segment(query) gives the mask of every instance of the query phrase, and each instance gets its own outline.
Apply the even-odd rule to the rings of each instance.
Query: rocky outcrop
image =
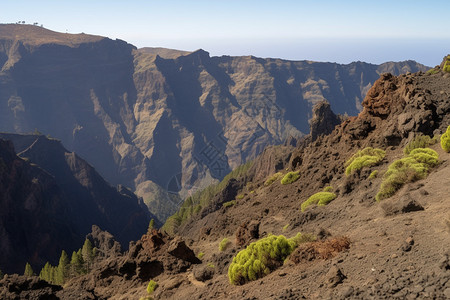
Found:
[[[59,139],[69,148],[92,164],[109,183],[126,185],[143,197],[151,212],[163,220],[178,208],[181,198],[225,176],[230,170],[255,157],[268,145],[282,143],[291,136],[297,138],[309,132],[308,120],[311,116],[311,108],[318,102],[327,100],[337,114],[356,115],[362,107],[360,103],[381,71],[400,72],[426,70],[424,66],[411,61],[378,65],[357,62],[346,65],[305,61],[292,61],[246,57],[210,57],[206,51],[200,50],[190,53],[159,49],[138,49],[122,41],[87,35],[60,34],[30,25],[0,25],[0,61],[3,65],[0,74],[0,130],[8,132],[32,132],[36,129]]]
[[[323,135],[327,135],[331,133],[334,129],[336,125],[340,124],[341,122],[340,118],[334,114],[331,108],[329,103],[325,101],[322,101],[314,105],[312,112],[313,116],[310,121],[310,133],[312,141],[316,140],[318,136]]]
[[[163,274],[168,274],[175,275],[184,273],[194,264],[199,264],[199,260],[181,238],[172,239],[157,230],[153,230],[131,245],[127,252],[118,254],[114,251],[98,259],[93,269],[89,274],[73,279],[66,283],[63,290],[55,294],[62,299],[68,299],[74,295],[83,295],[82,299],[107,299],[119,295],[125,298],[138,298],[138,295],[142,294],[142,286],[147,285],[149,280]],[[96,236],[107,234],[94,228],[91,235]],[[205,273],[206,278],[209,275]]]

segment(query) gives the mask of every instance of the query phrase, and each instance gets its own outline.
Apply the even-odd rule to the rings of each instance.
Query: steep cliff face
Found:
[[[1,195],[0,208],[1,256],[0,264],[6,272],[22,272],[26,260],[36,266],[41,265],[47,260],[52,260],[58,257],[62,249],[70,251],[82,246],[83,238],[90,230],[94,223],[111,232],[126,246],[130,240],[138,239],[146,231],[150,217],[144,205],[140,203],[135,195],[121,187],[117,190],[107,184],[91,166],[75,154],[64,149],[59,141],[47,139],[43,136],[29,135],[0,134],[1,144]],[[15,154],[13,144],[20,157]],[[6,138],[13,142],[5,142]]]
[[[262,59],[254,57],[211,57],[203,49],[192,53],[155,48],[138,49],[122,41],[87,35],[74,35],[57,33],[29,25],[0,25],[0,131],[31,132],[37,129],[60,139],[71,150],[75,151],[92,164],[111,184],[121,183],[136,190],[144,199],[153,213],[165,210],[159,217],[163,219],[177,208],[180,198],[177,194],[184,196],[222,177],[233,168],[259,154],[266,145],[281,143],[290,136],[299,137],[309,132],[308,120],[311,116],[312,105],[326,99],[336,113],[355,115],[361,110],[361,101],[381,71],[400,72],[426,70],[424,66],[411,61],[385,64],[379,66],[358,62],[347,65],[301,61],[295,62],[276,59]],[[155,189],[161,192],[165,203],[159,203],[152,194]]]

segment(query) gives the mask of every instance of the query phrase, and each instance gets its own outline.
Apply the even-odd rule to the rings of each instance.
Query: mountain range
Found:
[[[362,109],[361,102],[374,81],[384,72],[400,73],[424,71],[429,68],[412,61],[376,65],[360,62],[345,65],[307,61],[290,61],[249,56],[241,57],[212,57],[204,50],[189,52],[158,48],[137,48],[123,41],[84,34],[77,35],[54,32],[37,26],[0,24],[0,130],[5,132],[26,133],[38,131],[61,140],[65,147],[87,160],[109,183],[127,186],[143,198],[150,211],[163,221],[174,212],[185,197],[221,179],[235,167],[256,157],[268,145],[282,143],[291,138],[297,139],[308,133],[313,104],[326,99],[337,114],[355,115]]]

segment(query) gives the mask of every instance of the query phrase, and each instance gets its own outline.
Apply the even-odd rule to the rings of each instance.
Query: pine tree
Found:
[[[63,249],[62,251],[57,269],[55,281],[56,284],[63,285],[68,277],[69,267],[70,262],[67,254]]]
[[[30,264],[27,262],[25,266],[25,268],[24,275],[27,276],[33,276],[34,274],[34,272]]]
[[[81,257],[78,253],[74,251],[72,254],[70,265],[71,271],[71,276],[75,276],[81,274],[83,270],[83,262]]]
[[[84,244],[82,248],[82,255],[85,265],[86,271],[89,272],[91,268],[93,260],[93,248],[92,244],[89,239],[86,239]]]
[[[153,217],[150,221],[148,229],[148,233],[149,233],[153,230],[155,221],[154,221]]]
[[[51,266],[49,262],[46,262],[46,263],[42,269],[41,270],[39,274],[39,276],[41,279],[46,281],[49,282],[51,281]]]

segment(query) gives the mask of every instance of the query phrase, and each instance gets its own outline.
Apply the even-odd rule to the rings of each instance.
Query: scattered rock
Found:
[[[252,220],[251,221],[241,224],[241,226],[236,230],[235,237],[235,241],[237,246],[243,246],[248,245],[251,241],[259,238],[259,228],[260,224],[258,221]]]
[[[414,239],[412,237],[408,237],[403,243],[401,247],[399,248],[404,252],[409,252],[412,248],[412,247],[414,244]]]
[[[201,263],[201,262],[196,256],[193,250],[188,247],[183,240],[179,237],[176,238],[170,242],[168,249],[168,253],[179,259],[192,263],[197,264]]]
[[[333,288],[342,283],[345,278],[346,280],[346,277],[342,272],[337,266],[332,266],[329,270],[325,276],[325,279],[329,288]]]
[[[207,265],[205,266],[198,266],[194,267],[193,272],[194,277],[196,280],[204,282],[213,278],[214,274],[214,267],[212,267]]]
[[[385,216],[388,216],[424,210],[424,207],[408,193],[398,198],[392,198],[383,200],[381,204],[381,208],[383,209]]]

